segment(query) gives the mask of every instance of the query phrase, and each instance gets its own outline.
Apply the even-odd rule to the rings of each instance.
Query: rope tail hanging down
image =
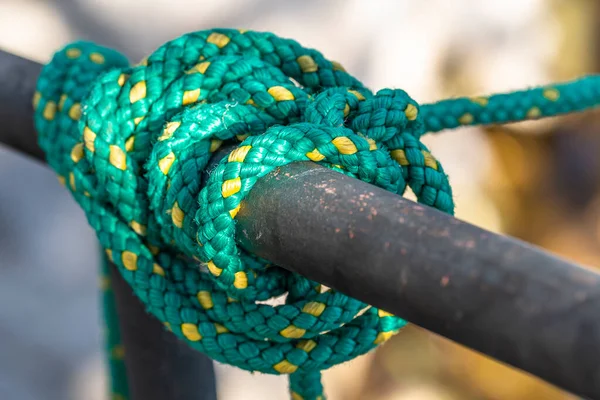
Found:
[[[320,285],[244,252],[235,245],[235,218],[241,202],[258,179],[278,167],[293,162],[310,160],[401,195],[409,185],[421,203],[451,214],[454,208],[451,187],[441,165],[419,140],[423,133],[466,125],[504,123],[579,111],[598,105],[600,98],[600,79],[592,76],[574,82],[488,97],[453,99],[421,106],[400,89],[384,89],[374,94],[337,64],[324,58],[320,53],[270,33],[217,29],[187,34],[164,44],[139,65],[131,67],[123,55],[92,43],[76,42],[59,51],[41,73],[33,101],[39,141],[48,161],[84,211],[108,256],[150,312],[186,343],[216,360],[248,370],[272,374],[289,374],[292,399],[324,399],[319,371],[362,355],[384,342],[407,323],[402,319],[332,290],[321,291]],[[202,184],[201,177],[210,157],[225,142],[241,142]],[[286,294],[285,304],[272,306],[263,301]]]

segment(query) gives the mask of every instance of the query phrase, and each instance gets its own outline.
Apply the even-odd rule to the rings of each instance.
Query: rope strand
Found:
[[[426,127],[424,132],[435,132],[447,129],[453,129],[463,125],[480,125],[501,124],[526,120],[537,119],[586,110],[597,106],[600,95],[600,76],[588,76],[571,82],[539,87],[520,91],[483,97],[460,98],[444,100],[431,104],[423,105],[421,109]]]

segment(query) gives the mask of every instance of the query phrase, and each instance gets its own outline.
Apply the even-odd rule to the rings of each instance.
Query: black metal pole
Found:
[[[15,149],[20,153],[28,155],[38,160],[44,161],[44,154],[37,144],[37,133],[35,132],[32,115],[32,102],[37,78],[41,69],[41,65],[33,61],[16,56],[0,50],[0,121],[2,121],[1,133],[2,137],[1,143]]]
[[[144,306],[134,294],[129,286],[123,279],[115,266],[111,264],[110,269],[111,281],[116,300],[121,336],[125,349],[125,362],[131,399],[174,400],[216,400],[216,385],[212,360],[200,353],[191,349],[187,344],[165,329],[159,321],[146,312]]]
[[[558,258],[522,242],[483,230],[436,211],[311,163],[297,163],[285,167],[261,179],[250,193],[237,216],[239,241],[246,249],[294,271],[405,318],[410,321],[542,378],[582,396],[600,399],[600,368],[597,361],[600,355],[600,319],[595,315],[600,306],[600,275]],[[21,111],[21,118],[32,118],[29,108]],[[28,147],[16,148],[26,152]]]
[[[400,316],[413,323],[535,375],[574,393],[596,399],[600,397],[600,274],[560,259],[521,241],[491,233],[442,213],[312,163],[293,163],[259,180],[243,203],[238,216],[238,240],[243,247],[262,257],[347,294]]]
[[[217,400],[214,369],[212,361],[202,353],[195,351],[179,340],[171,333],[166,331],[160,322],[145,311],[144,307],[118,272],[115,266],[111,264],[111,281],[115,297],[122,341],[125,350],[125,360],[131,400]],[[0,131],[0,142],[40,161],[44,161],[44,155],[37,143],[37,135],[33,126],[33,112],[31,100],[35,89],[35,83],[41,68],[39,64],[13,55],[0,50],[0,120],[2,124]]]

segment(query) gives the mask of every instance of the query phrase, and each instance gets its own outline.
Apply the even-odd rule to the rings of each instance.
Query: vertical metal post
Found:
[[[111,263],[110,268],[111,282],[116,301],[122,340],[125,350],[125,362],[129,384],[130,397],[134,400],[216,400],[216,385],[212,360],[191,348],[166,329],[158,320],[146,312],[143,305],[133,293],[131,289],[121,276],[115,266]]]
[[[164,329],[161,323],[145,311],[143,306],[117,271],[115,266],[111,264],[111,281],[116,299],[122,342],[126,350],[125,359],[131,400],[216,400],[216,385],[212,361],[203,354],[193,350]],[[0,50],[0,121],[2,121],[2,143],[42,161],[45,157],[36,140],[31,140],[37,137],[33,124],[32,100],[41,65],[35,62],[4,52]]]

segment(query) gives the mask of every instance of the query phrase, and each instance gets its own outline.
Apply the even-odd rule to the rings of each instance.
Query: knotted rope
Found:
[[[320,53],[269,33],[219,29],[187,34],[163,45],[141,63],[131,68],[123,55],[92,43],[76,42],[59,51],[41,73],[34,100],[39,141],[48,161],[82,207],[104,250],[151,313],[191,346],[218,361],[252,371],[290,375],[290,388],[293,399],[323,399],[320,371],[363,354],[384,342],[406,324],[405,320],[332,290],[321,291],[320,285],[244,252],[235,243],[235,218],[244,197],[259,178],[287,163],[310,160],[401,195],[409,185],[420,202],[451,214],[454,207],[450,185],[440,163],[419,140],[423,133],[466,125],[497,123],[537,118],[586,109],[599,104],[600,82],[593,76],[575,82],[488,97],[453,99],[421,107],[402,90],[385,89],[373,94],[335,62],[325,59]],[[220,162],[203,185],[200,179],[212,153],[226,142],[242,142]],[[268,305],[263,301],[286,294],[285,305]]]

